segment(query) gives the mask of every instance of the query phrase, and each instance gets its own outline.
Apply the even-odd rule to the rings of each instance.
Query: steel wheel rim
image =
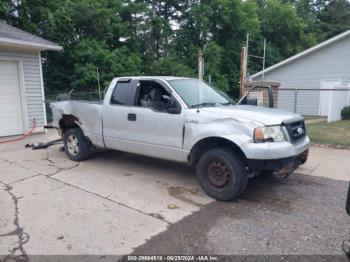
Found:
[[[226,164],[221,161],[213,161],[211,162],[210,162],[207,168],[207,176],[209,183],[213,186],[217,188],[222,188],[228,185],[230,181],[231,173],[229,169],[226,165]]]
[[[76,136],[72,134],[73,135],[69,135],[67,139],[67,145],[68,151],[70,154],[75,156],[79,154],[79,144],[78,140]]]

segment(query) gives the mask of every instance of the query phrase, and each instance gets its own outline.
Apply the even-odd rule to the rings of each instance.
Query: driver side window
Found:
[[[169,112],[169,109],[171,109],[176,101],[172,98],[170,93],[160,84],[154,81],[149,80],[139,81],[138,88],[138,92],[137,97],[136,106],[150,108],[155,111],[160,112]]]

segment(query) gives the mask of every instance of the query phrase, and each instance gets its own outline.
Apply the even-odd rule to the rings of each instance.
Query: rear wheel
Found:
[[[91,145],[87,139],[85,137],[81,129],[79,128],[72,128],[67,130],[66,130],[64,134],[64,148],[66,153],[69,158],[70,159],[74,161],[79,161],[83,160],[87,158],[91,155]]]
[[[248,178],[247,173],[242,159],[234,151],[224,148],[219,148],[217,149],[212,149],[205,152],[201,157],[197,165],[197,175],[204,191],[210,196],[221,201],[229,201],[239,196],[246,189]]]

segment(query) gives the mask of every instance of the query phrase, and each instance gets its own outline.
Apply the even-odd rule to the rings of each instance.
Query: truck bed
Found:
[[[63,101],[51,102],[50,106],[52,110],[54,120],[53,125],[54,127],[59,128],[59,122],[61,118],[65,115],[72,115],[79,119],[79,125],[84,132],[84,134],[90,138],[94,145],[100,146],[104,146],[102,135],[103,130],[102,123],[102,113],[103,101],[95,101],[73,100],[69,100],[67,101]]]

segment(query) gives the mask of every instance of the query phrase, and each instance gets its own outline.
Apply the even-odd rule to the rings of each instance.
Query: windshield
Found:
[[[178,94],[184,101],[189,107],[211,106],[222,105],[227,105],[234,104],[232,99],[225,94],[221,91],[209,85],[203,81],[195,79],[179,79],[173,80],[168,81]]]

